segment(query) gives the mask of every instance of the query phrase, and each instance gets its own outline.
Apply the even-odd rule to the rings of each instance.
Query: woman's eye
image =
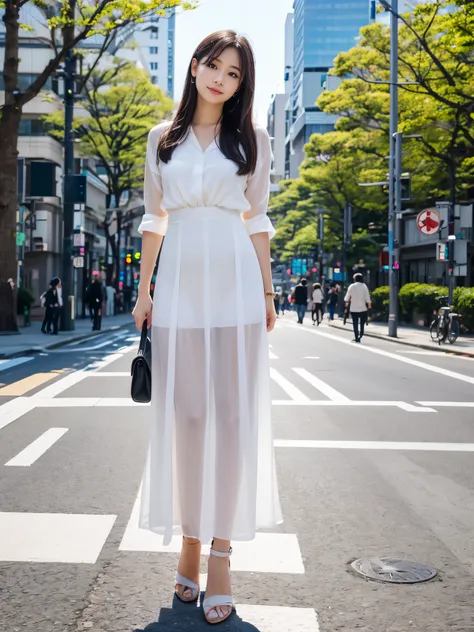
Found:
[[[238,79],[238,75],[237,77],[236,73],[232,72],[230,73],[229,73],[232,78]]]
[[[208,63],[208,67],[216,69],[217,67],[214,63],[210,62]]]

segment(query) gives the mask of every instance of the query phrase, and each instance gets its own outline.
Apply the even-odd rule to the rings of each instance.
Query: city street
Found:
[[[253,542],[235,544],[231,562],[236,613],[217,630],[243,632],[409,632],[473,632],[474,623],[474,360],[370,338],[354,345],[349,325],[347,331],[327,326],[313,327],[309,317],[299,326],[293,313],[286,313],[270,336],[270,350],[275,448],[284,523],[272,532],[259,533]],[[136,632],[207,631],[200,605],[184,605],[172,597],[180,543],[179,535],[165,549],[159,537],[138,529],[137,502],[147,443],[147,406],[134,404],[130,397],[130,365],[139,340],[133,326],[35,355],[0,362],[0,632],[48,632],[55,631]],[[360,557],[398,557],[436,567],[439,575],[430,581],[407,586],[368,581],[351,570],[351,562]],[[203,555],[201,568],[204,573],[208,557]]]

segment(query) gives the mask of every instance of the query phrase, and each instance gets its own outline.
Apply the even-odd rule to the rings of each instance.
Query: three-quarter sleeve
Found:
[[[257,137],[257,163],[255,171],[248,179],[245,195],[251,207],[249,210],[244,212],[242,216],[245,226],[249,235],[265,232],[268,232],[270,239],[274,236],[276,232],[267,214],[268,206],[270,183],[270,172],[272,160],[272,153],[270,139],[265,129],[260,127],[256,129]]]
[[[145,212],[137,232],[141,234],[146,231],[165,236],[168,223],[168,215],[166,211],[161,208],[163,197],[162,181],[159,166],[157,160],[157,147],[160,134],[160,129],[164,126],[158,126],[158,128],[153,128],[148,135],[147,149],[145,166],[144,189],[144,198]]]

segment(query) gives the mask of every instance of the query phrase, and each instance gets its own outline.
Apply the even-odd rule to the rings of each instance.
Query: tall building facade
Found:
[[[292,75],[293,82],[290,100],[288,105],[290,126],[287,142],[287,177],[297,177],[299,166],[304,159],[304,145],[308,142],[311,135],[315,133],[324,133],[332,130],[338,117],[321,112],[316,105],[317,99],[326,86],[328,70],[333,66],[334,59],[340,52],[348,50],[355,45],[361,27],[369,23],[369,0],[294,0],[294,38]]]

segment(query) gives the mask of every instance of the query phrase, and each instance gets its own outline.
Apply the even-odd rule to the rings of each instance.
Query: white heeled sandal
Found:
[[[200,589],[199,585],[185,576],[176,573],[175,586],[175,594],[182,602],[186,603],[190,603],[196,601],[199,595]],[[201,543],[197,542],[191,543],[187,542],[183,536],[183,540],[189,547]],[[184,597],[184,593],[189,590],[191,593],[191,597]]]
[[[204,599],[203,604],[203,610],[206,621],[210,624],[217,624],[224,621],[232,614],[233,602],[232,596],[228,595],[215,595]],[[217,613],[216,609],[220,607],[230,607],[229,613],[222,617],[217,616],[216,618],[209,618],[210,613],[213,612]],[[215,550],[211,544],[210,555],[218,557],[230,557],[232,553],[232,548],[231,546],[228,552],[223,552]],[[229,560],[229,566],[230,564],[230,558]]]

